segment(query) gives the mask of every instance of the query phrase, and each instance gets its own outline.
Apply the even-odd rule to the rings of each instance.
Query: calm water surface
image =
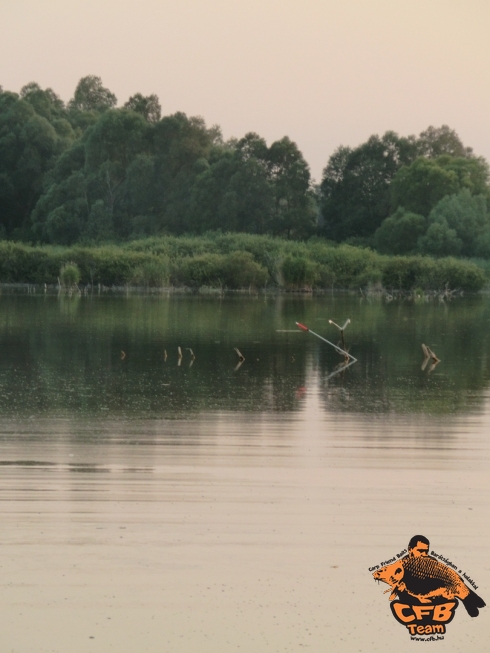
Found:
[[[21,653],[137,652],[320,651],[410,651],[417,645],[391,616],[388,595],[373,580],[368,568],[400,552],[416,532],[430,537],[432,549],[448,557],[474,579],[484,600],[490,601],[489,537],[490,299],[462,297],[452,301],[386,301],[356,297],[211,297],[9,294],[0,295],[0,504],[2,529],[0,650]],[[471,620],[461,605],[444,641],[425,645],[452,651],[484,651],[490,634],[489,607]],[[339,333],[329,320],[342,324],[349,318],[345,344],[359,362],[342,370],[342,357],[319,339],[294,327],[297,320],[337,344]],[[422,342],[434,350],[442,362],[423,366]],[[241,366],[234,347],[246,357]]]

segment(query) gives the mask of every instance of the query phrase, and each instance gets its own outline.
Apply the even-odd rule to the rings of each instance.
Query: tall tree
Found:
[[[58,119],[66,119],[67,115],[65,105],[59,96],[50,88],[43,90],[36,82],[31,82],[23,87],[20,92],[20,97],[33,106],[37,114],[51,121]]]
[[[101,78],[93,75],[89,75],[80,79],[74,92],[74,96],[69,103],[69,108],[81,111],[94,111],[101,112],[115,107],[117,103],[117,98],[111,91],[103,86]]]
[[[124,108],[140,113],[149,122],[154,123],[159,121],[161,117],[161,106],[158,97],[154,94],[147,96],[137,93],[129,98],[129,100],[124,104]]]
[[[89,185],[92,202],[103,201],[108,214],[111,218],[116,234],[123,236],[129,234],[130,202],[128,197],[127,180],[128,169],[136,157],[148,153],[150,148],[149,139],[150,128],[143,117],[125,109],[116,109],[105,112],[94,126],[87,133],[85,141],[85,174]]]
[[[324,170],[320,191],[324,235],[338,241],[353,238],[368,238],[397,207],[401,206],[410,211],[427,216],[429,211],[441,197],[441,193],[452,193],[463,187],[480,186],[485,176],[483,161],[474,157],[471,148],[465,147],[454,130],[443,124],[441,128],[430,127],[418,136],[400,137],[395,132],[387,132],[383,137],[371,136],[366,143],[354,149],[341,147],[333,154]],[[409,191],[400,196],[402,180],[415,182],[415,177],[422,179],[418,202],[408,200]],[[430,163],[436,159],[441,161],[445,158],[446,162],[435,167]],[[469,178],[462,184],[461,179],[465,175]],[[397,188],[391,189],[392,182]]]
[[[394,209],[401,205],[407,210],[423,215],[427,217],[432,209],[444,196],[456,194],[466,188],[472,195],[487,194],[489,171],[487,162],[481,158],[471,157],[467,158],[445,155],[434,159],[417,158],[411,165],[401,168],[393,180],[392,187],[392,205]]]
[[[86,131],[81,142],[76,144],[60,158],[49,177],[45,192],[40,199],[32,216],[33,228],[42,240],[70,244],[84,237],[103,238],[127,235],[130,229],[131,210],[133,206],[128,186],[128,171],[136,158],[149,152],[150,147],[149,134],[150,127],[143,117],[125,109],[113,109],[101,114],[97,123]]]
[[[419,237],[424,235],[427,229],[427,221],[423,216],[406,211],[400,206],[397,211],[391,216],[385,219],[375,233],[374,238],[374,243],[376,248],[379,252],[387,254],[402,255],[413,253],[417,250],[418,242]]]
[[[443,230],[454,230],[456,237],[461,243],[457,252],[465,256],[476,256],[479,252],[479,243],[482,236],[490,231],[490,222],[487,210],[486,198],[482,195],[472,195],[466,187],[456,195],[446,196],[431,210],[428,218],[429,230],[432,225],[439,225],[438,234]],[[429,237],[422,241],[423,251],[427,253],[440,254],[440,245],[434,252],[433,239]],[[431,233],[435,232],[433,228]]]
[[[269,159],[269,154],[267,144],[265,140],[257,134],[253,132],[248,132],[243,138],[236,142],[235,146],[239,153],[241,158],[245,160],[252,158],[262,162],[266,165]]]
[[[189,213],[189,228],[198,233],[212,229],[258,233],[271,233],[288,237],[305,237],[312,233],[315,226],[316,214],[310,183],[309,169],[296,145],[286,137],[268,147],[264,139],[254,133],[248,133],[243,138],[228,145],[220,150],[220,155],[199,175],[193,188],[191,205]]]
[[[188,229],[188,219],[192,195],[192,189],[198,175],[205,169],[214,145],[216,134],[214,129],[207,129],[203,119],[198,117],[189,117],[181,112],[165,117],[153,126],[152,139],[155,156],[155,181],[157,189],[161,220],[160,227],[176,234],[185,233]]]
[[[442,125],[441,127],[437,128],[430,126],[420,134],[417,140],[417,145],[418,155],[428,158],[436,158],[443,155],[448,155],[456,157],[467,157],[472,156],[473,149],[469,147],[465,147],[461,140],[455,131],[446,125]]]
[[[414,137],[404,138],[391,131],[381,136],[371,136],[366,143],[354,149],[340,147],[332,156],[324,171],[320,189],[323,224],[323,233],[329,238],[339,241],[354,237],[365,237],[374,233],[384,219],[389,216],[391,207],[390,184],[400,167],[412,161],[418,152]]]
[[[316,212],[313,197],[310,186],[310,174],[309,167],[297,146],[286,136],[271,145],[267,154],[270,180],[273,186],[275,198],[275,203],[272,227],[275,234],[285,236],[289,238],[293,236],[301,238],[310,235],[316,226]]]
[[[32,93],[43,94],[43,108],[47,107],[49,103],[45,105],[46,94],[38,88],[31,88],[29,94],[25,93],[25,99],[14,93],[4,92],[0,94],[0,222],[6,235],[12,237],[29,237],[30,215],[42,192],[46,175],[53,166],[57,158],[73,141],[74,135],[69,124],[62,118],[50,119],[36,112],[35,103],[28,102],[28,96],[32,97]]]
[[[89,191],[87,181],[83,171],[84,149],[76,146],[67,152],[64,163],[57,171],[58,165],[50,176],[51,183],[46,185],[45,191],[38,201],[32,213],[32,232],[38,241],[69,245],[79,240],[85,232],[90,209]],[[69,165],[66,159],[70,160]]]
[[[192,191],[192,201],[189,212],[189,227],[193,232],[200,233],[208,230],[239,231],[258,233],[265,233],[269,228],[274,203],[272,186],[269,181],[266,167],[254,157],[243,157],[240,150],[226,149],[214,163],[206,168],[197,178]]]

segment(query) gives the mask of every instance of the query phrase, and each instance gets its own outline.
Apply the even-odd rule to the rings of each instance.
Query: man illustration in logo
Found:
[[[427,556],[429,552],[429,548],[430,544],[429,540],[425,537],[421,535],[417,535],[412,537],[408,545],[408,557],[414,557]]]
[[[374,579],[389,584],[391,591],[390,597],[392,612],[397,620],[407,626],[412,634],[422,632],[413,630],[416,623],[420,624],[419,628],[427,628],[426,633],[445,632],[445,630],[432,630],[437,622],[449,623],[452,619],[458,603],[457,599],[461,600],[466,610],[471,617],[479,616],[479,608],[483,608],[486,604],[474,591],[467,586],[459,575],[451,567],[428,555],[429,551],[429,541],[424,535],[414,535],[408,545],[408,554],[396,561],[381,568],[373,573]]]

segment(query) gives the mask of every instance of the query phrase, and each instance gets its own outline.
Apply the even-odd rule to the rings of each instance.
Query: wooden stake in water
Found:
[[[425,370],[429,361],[432,360],[432,364],[429,369],[429,373],[433,371],[437,365],[441,362],[437,356],[429,347],[422,343],[422,348],[424,355],[424,360],[421,368],[423,372]]]
[[[245,361],[245,357],[243,355],[238,349],[239,348],[234,348],[234,350],[237,354],[239,358],[240,362],[244,362]]]
[[[238,348],[234,348],[234,352],[235,351],[237,355],[239,360],[237,364],[234,369],[234,371],[236,371],[241,367],[245,360],[245,358]]]
[[[350,324],[350,319],[347,319],[343,326],[341,327],[332,320],[329,320],[329,323],[334,325],[335,326],[340,330],[342,343],[342,349],[346,349],[345,341],[344,336],[344,331],[346,327]]]

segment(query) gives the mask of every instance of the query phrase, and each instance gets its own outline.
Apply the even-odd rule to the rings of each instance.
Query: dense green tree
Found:
[[[324,170],[320,189],[323,224],[323,233],[329,238],[339,241],[354,237],[366,237],[372,234],[390,214],[391,208],[390,184],[401,166],[412,162],[417,153],[417,147],[414,137],[402,138],[390,131],[381,136],[371,136],[366,143],[354,149],[341,147],[333,154]]]
[[[419,158],[412,165],[403,167],[393,181],[391,189],[393,207],[401,206],[410,211],[427,216],[433,207],[446,195],[456,193],[459,188],[458,180],[454,171],[449,170],[432,160]]]
[[[68,177],[74,172],[82,170],[85,164],[85,147],[83,141],[77,140],[71,147],[66,150],[58,157],[54,166],[46,175],[45,190],[46,192],[53,183],[59,183]]]
[[[309,169],[296,145],[286,137],[274,143],[268,149],[266,141],[253,132],[221,149],[218,156],[211,157],[211,164],[204,167],[193,188],[188,227],[197,234],[212,229],[220,229],[224,231],[243,231],[253,233],[267,233],[282,234],[288,237],[305,237],[314,230],[316,215],[311,189]]]
[[[157,187],[155,176],[155,157],[149,153],[138,154],[131,162],[126,171],[126,195],[127,209],[132,216],[146,216],[148,217],[157,216],[159,212]],[[147,233],[153,233],[159,225],[154,225]],[[140,219],[139,224],[142,224]]]
[[[482,232],[479,236],[475,245],[474,256],[483,258],[490,259],[490,227],[487,226]]]
[[[127,172],[129,167],[136,157],[149,151],[148,133],[148,125],[142,116],[125,109],[116,109],[105,112],[94,126],[88,131],[85,141],[85,174],[90,191],[91,201],[102,200],[112,220],[115,231],[120,236],[127,235],[129,228],[128,220],[129,216],[128,195],[126,186]]]
[[[431,211],[428,218],[429,229],[431,225],[443,225],[438,229],[433,229],[431,233],[438,234],[438,238],[430,237],[420,242],[425,253],[441,255],[441,247],[439,243],[441,233],[451,232],[451,241],[455,240],[452,236],[453,230],[460,244],[456,251],[446,253],[459,253],[465,256],[476,256],[479,250],[479,242],[482,236],[487,233],[490,228],[490,221],[488,216],[486,198],[482,195],[472,195],[468,189],[463,189],[459,194],[444,197]],[[453,245],[453,250],[457,248]]]
[[[65,245],[70,245],[80,239],[86,225],[85,215],[85,207],[82,200],[80,199],[70,204],[64,204],[55,208],[49,215],[45,225],[43,233],[44,239],[54,243]]]
[[[32,232],[37,240],[48,242],[64,244],[71,244],[79,240],[84,233],[90,209],[87,184],[86,178],[81,170],[74,170],[59,181],[51,183],[46,191],[39,200],[32,214]]]
[[[269,160],[269,154],[267,144],[264,139],[254,132],[249,132],[241,139],[236,142],[235,149],[239,152],[242,159],[245,160],[252,158],[262,162],[266,166]]]
[[[264,165],[254,157],[243,157],[241,150],[227,150],[217,161],[203,170],[196,180],[192,194],[192,202],[189,214],[189,228],[196,233],[202,233],[209,230],[218,229],[225,231],[244,231],[254,233],[264,233],[269,229],[274,200],[272,187],[268,179],[267,170]]]
[[[170,116],[165,117],[154,126],[153,137],[155,152],[165,177],[174,177],[181,172],[190,173],[195,173],[195,163],[201,159],[208,159],[215,135],[207,129],[203,119],[199,117],[188,118],[184,113],[179,112]],[[163,171],[163,164],[165,164],[165,171]]]
[[[312,234],[316,226],[316,209],[310,187],[310,176],[309,167],[298,148],[287,136],[271,145],[267,154],[269,174],[274,192],[274,211],[272,221],[272,230],[275,235],[285,235],[288,239],[293,236],[302,238]]]
[[[410,212],[406,212],[403,208],[399,207],[397,211],[391,216],[385,219],[375,233],[374,241],[376,248],[379,252],[387,254],[404,255],[412,253],[416,251],[419,237],[425,234],[427,227],[427,221],[423,216]]]
[[[251,158],[241,161],[232,177],[223,203],[222,210],[224,214],[233,215],[234,230],[244,232],[260,234],[270,233],[272,229],[272,213],[274,205],[274,190],[261,161],[255,158]],[[226,224],[221,228],[227,230]]]
[[[89,75],[80,79],[75,90],[73,98],[69,101],[69,108],[72,109],[85,112],[90,111],[102,112],[115,107],[117,103],[117,98],[111,91],[103,86],[101,78],[93,75]]]
[[[114,229],[113,216],[110,210],[107,206],[104,201],[99,199],[95,201],[92,205],[88,216],[86,228],[86,234],[89,239],[96,241],[103,241],[111,239],[114,235]]]
[[[198,117],[188,117],[181,112],[165,117],[153,126],[152,139],[155,156],[155,180],[160,218],[160,228],[176,234],[185,233],[189,227],[188,223],[193,187],[198,175],[205,169],[216,139],[216,131],[207,129],[203,119]]]
[[[430,127],[417,137],[402,138],[392,131],[372,138],[355,148],[340,147],[328,161],[319,190],[312,187],[309,168],[296,144],[286,137],[268,145],[262,137],[252,132],[224,143],[218,126],[207,127],[202,119],[179,113],[162,118],[158,96],[133,94],[121,109],[116,109],[116,96],[103,85],[99,76],[82,77],[67,107],[53,90],[30,81],[18,94],[0,90],[0,236],[69,244],[85,240],[100,241],[163,233],[202,233],[209,230],[261,233],[304,239],[317,230],[318,200],[321,206],[321,233],[332,239],[374,243],[380,251],[404,254],[416,251],[441,255],[490,256],[490,230],[486,203],[490,198],[488,164],[474,155],[448,126]]]
[[[113,236],[124,237],[133,234],[143,235],[166,231],[180,234],[189,229],[189,211],[192,200],[194,184],[199,175],[209,167],[208,159],[219,137],[215,128],[208,130],[202,119],[176,114],[154,123],[149,122],[141,115],[129,109],[113,109],[100,114],[96,123],[86,131],[83,137],[83,164],[81,168],[76,166],[80,160],[75,154],[65,156],[54,172],[53,178],[63,191],[67,180],[62,173],[63,169],[68,175],[74,169],[81,170],[85,181],[87,202],[86,221],[91,221],[90,215],[102,216],[105,227],[97,231],[93,226],[83,230],[86,236],[97,233],[99,240],[113,228]],[[43,199],[35,215],[37,221],[49,223],[49,213],[57,206]],[[95,202],[102,202],[111,220],[106,220],[100,204],[95,214],[91,213]],[[45,199],[60,198],[60,193],[47,193]]]
[[[449,155],[455,157],[468,157],[472,156],[472,148],[464,146],[457,133],[446,125],[442,125],[439,129],[431,126],[420,134],[417,140],[417,151],[418,155],[428,158],[436,158],[443,155]]]
[[[37,114],[47,119],[52,123],[56,119],[66,119],[67,115],[66,109],[63,102],[55,92],[50,88],[43,90],[36,82],[31,82],[23,87],[20,92],[20,97],[27,102],[33,107]]]
[[[391,187],[392,201],[393,207],[403,206],[407,210],[426,216],[444,196],[457,194],[461,190],[466,188],[473,194],[488,194],[488,165],[482,158],[464,158],[445,155],[434,159],[417,158],[411,165],[402,167],[393,180]]]
[[[364,144],[354,149],[341,147],[331,157],[324,171],[320,191],[320,198],[324,235],[335,240],[369,238],[386,218],[400,206],[407,210],[427,217],[430,211],[444,195],[456,193],[463,188],[469,188],[473,194],[487,192],[488,170],[486,162],[473,156],[471,148],[465,147],[454,130],[444,125],[440,128],[430,127],[417,137],[400,138],[393,132],[387,132],[383,137],[373,136]]]
[[[131,207],[131,198],[126,184],[128,170],[136,158],[149,150],[148,124],[142,116],[125,109],[115,109],[103,113],[95,125],[88,129],[81,144],[77,143],[60,158],[48,180],[48,186],[33,212],[33,229],[40,239],[71,244],[82,238],[102,239],[126,234],[130,228],[128,224]],[[69,214],[71,218],[64,230],[62,218]]]
[[[116,109],[105,112],[87,134],[85,139],[86,159],[87,168],[94,170],[107,162],[113,163],[125,169],[136,155],[149,150],[150,146],[149,135],[149,126],[141,116],[125,109]]]
[[[167,229],[176,232],[186,231],[186,220],[194,181],[205,166],[216,134],[208,132],[202,119],[187,118],[184,114],[169,117],[155,124],[150,123],[141,115],[129,109],[111,109],[100,114],[96,123],[87,129],[81,140],[62,156],[48,178],[44,192],[32,216],[34,233],[42,240],[69,243],[83,238],[100,239],[128,236],[132,233],[148,234]],[[68,229],[62,231],[61,218],[70,211],[74,214]]]
[[[228,195],[230,181],[237,170],[237,160],[234,152],[229,150],[224,152],[212,165],[203,165],[200,173],[193,184],[191,202],[189,206],[186,222],[190,231],[199,234],[210,230],[227,229],[224,225],[229,224],[229,230],[233,230],[232,224],[236,224],[236,208],[233,201]]]
[[[46,173],[53,167],[58,156],[73,142],[74,135],[68,122],[59,116],[55,109],[51,112],[45,108],[49,106],[49,94],[30,84],[30,91],[24,93],[25,99],[14,93],[4,92],[0,94],[0,222],[6,235],[19,237],[28,236],[30,214],[42,192]],[[38,114],[35,107],[39,103],[27,101],[37,94],[43,97],[42,107],[48,117]]]
[[[431,223],[428,228],[426,234],[420,237],[418,243],[418,248],[422,253],[429,254],[436,256],[456,256],[460,254],[463,246],[462,242],[458,237],[455,229],[450,228],[446,220],[443,217],[440,221]]]
[[[138,93],[129,98],[129,100],[124,104],[124,108],[140,113],[149,122],[154,123],[161,119],[161,106],[158,97],[153,94],[149,96],[144,96]]]

